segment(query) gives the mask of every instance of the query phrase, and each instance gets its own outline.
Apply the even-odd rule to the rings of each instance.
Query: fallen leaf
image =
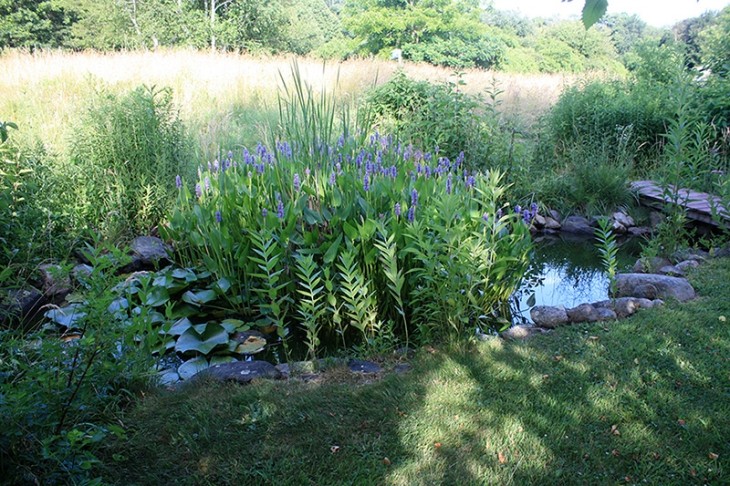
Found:
[[[330,451],[333,455],[334,454],[338,452],[339,452],[340,448],[339,446],[335,445],[334,445],[330,447]]]
[[[620,434],[620,432],[617,425],[612,425],[611,428],[610,433],[613,435],[619,436]]]
[[[693,477],[696,477],[697,476],[697,472],[696,469],[692,468],[690,471],[690,475]]]
[[[632,479],[631,476],[626,476],[623,478],[624,482],[629,483],[633,480]]]
[[[652,459],[657,460],[658,460],[662,457],[656,452],[652,452],[651,455]]]
[[[686,421],[682,419],[679,419],[678,421],[678,425],[684,427],[686,425]]]
[[[501,452],[498,453],[498,458],[499,464],[504,464],[508,461],[507,460],[503,453]]]
[[[719,455],[715,453],[711,452],[708,454],[708,458],[713,461],[718,459],[719,457]]]
[[[389,458],[385,457],[383,460],[383,464],[387,466],[390,466],[391,464],[391,460],[390,462]]]
[[[553,360],[557,362],[561,361],[564,358],[560,355],[557,355],[553,357]]]
[[[613,449],[611,452],[611,453],[614,457],[618,457],[620,456],[620,452],[616,449]]]
[[[597,336],[590,336],[586,339],[589,341],[593,341],[594,342],[599,340],[599,337]]]
[[[436,442],[435,444],[434,442],[434,448],[439,449],[441,448],[442,444],[440,442]]]

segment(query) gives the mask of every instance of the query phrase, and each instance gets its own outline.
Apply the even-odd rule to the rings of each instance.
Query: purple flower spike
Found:
[[[180,189],[182,186],[182,180],[180,175],[176,175],[175,182],[177,189]]]
[[[220,211],[221,210],[217,210],[215,214],[215,218],[218,223],[221,223],[222,221],[222,215]]]
[[[449,174],[446,181],[446,190],[447,194],[451,194],[452,192],[452,175],[450,172]]]
[[[411,206],[413,206],[417,205],[418,201],[418,193],[416,189],[414,187],[411,192]]]
[[[214,172],[218,172],[220,168],[220,164],[218,160],[214,160],[212,167],[213,171]]]
[[[482,220],[485,222],[487,222],[489,221],[489,217],[487,213],[485,211],[482,216]]]
[[[401,215],[401,207],[400,203],[395,203],[394,209],[394,213],[397,218],[399,218]]]
[[[501,219],[503,215],[503,212],[501,208],[499,209],[498,209],[496,213],[496,217],[497,219]]]
[[[330,175],[329,180],[329,184],[331,185],[335,185],[336,181],[336,176],[335,172],[332,172]]]
[[[206,191],[209,191],[211,187],[211,182],[209,178],[207,176],[204,181],[204,186]]]
[[[476,182],[474,176],[469,176],[466,181],[466,184],[467,188],[471,188],[475,186]]]
[[[531,204],[530,211],[533,215],[536,215],[538,211],[538,204],[535,202],[534,202]]]
[[[363,180],[363,187],[364,191],[368,192],[370,189],[370,178],[368,174],[366,173]]]
[[[197,198],[201,198],[202,196],[202,189],[200,185],[201,184],[196,184],[195,187],[195,193]]]
[[[263,218],[266,218],[268,215],[268,210],[266,208],[262,208],[262,214]]]
[[[524,222],[528,224],[530,223],[532,219],[532,215],[530,211],[529,210],[525,210],[522,214]]]
[[[301,182],[300,177],[298,173],[295,173],[293,178],[293,182],[294,190],[297,192],[299,192],[301,188]]]
[[[407,216],[408,221],[412,223],[415,219],[415,205],[412,205],[409,209]]]
[[[514,211],[516,214],[520,214],[522,211],[522,209],[520,205],[516,205],[514,209]]]

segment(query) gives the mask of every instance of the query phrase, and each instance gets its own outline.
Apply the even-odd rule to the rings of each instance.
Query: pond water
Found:
[[[510,304],[513,324],[532,324],[529,311],[535,305],[563,306],[567,309],[583,303],[590,303],[607,299],[609,283],[593,238],[560,235],[562,236],[538,238],[535,242],[535,251],[528,271],[519,289],[514,295]],[[640,239],[635,238],[617,241],[620,247],[618,256],[619,272],[626,272],[632,267],[640,253]]]

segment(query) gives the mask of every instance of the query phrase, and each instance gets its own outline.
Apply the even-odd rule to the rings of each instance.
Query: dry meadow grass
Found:
[[[150,52],[77,53],[53,51],[31,53],[10,51],[0,54],[0,93],[0,119],[16,121],[25,133],[18,136],[42,141],[51,152],[64,152],[78,114],[94,91],[102,88],[117,92],[143,84],[172,88],[177,106],[199,140],[203,157],[208,157],[222,145],[238,138],[251,139],[260,134],[262,123],[276,112],[276,95],[282,76],[289,78],[292,57],[253,57],[246,55],[185,50]],[[501,110],[529,125],[555,101],[564,87],[578,80],[573,75],[514,74],[466,69],[462,74],[465,92],[482,93],[496,82],[501,91]],[[368,87],[385,82],[395,73],[399,66],[392,62],[373,59],[351,60],[339,63],[304,58],[298,60],[301,75],[316,89],[323,86],[330,90],[337,84],[339,95],[355,101]],[[402,68],[414,79],[442,82],[456,80],[453,70],[422,64],[405,63]]]

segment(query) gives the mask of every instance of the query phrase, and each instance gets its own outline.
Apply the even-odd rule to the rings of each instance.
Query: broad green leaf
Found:
[[[197,373],[206,369],[210,366],[206,358],[201,356],[199,356],[194,358],[187,361],[180,366],[177,371],[181,379],[186,380],[190,379]]]
[[[608,0],[585,0],[584,8],[582,12],[582,20],[586,30],[596,23],[599,19],[605,15],[608,5]]]
[[[196,351],[204,355],[208,354],[216,347],[220,345],[226,345],[229,339],[227,331],[223,327],[216,323],[211,322],[206,325],[204,332],[200,333],[195,329],[191,328],[184,332],[178,339],[176,346],[176,352],[183,353],[191,351]]]
[[[217,355],[213,355],[210,359],[210,366],[211,366],[228,363],[238,361],[233,356],[227,355],[221,355],[215,354]]]
[[[218,290],[220,294],[225,294],[231,287],[231,283],[227,278],[223,277],[216,282],[214,290]]]
[[[330,245],[323,258],[324,262],[330,264],[336,259],[338,250],[343,238],[343,234],[341,232],[334,241]]]
[[[44,316],[59,325],[68,328],[73,328],[76,323],[86,317],[86,313],[82,311],[82,306],[79,304],[72,304],[63,308],[54,309],[47,311]]]
[[[247,330],[250,326],[245,322],[241,320],[237,319],[225,319],[219,324],[223,327],[230,333]]]
[[[153,287],[145,296],[144,301],[145,305],[156,307],[162,306],[170,300],[169,294],[166,288],[162,287]]]
[[[209,303],[217,298],[217,293],[213,290],[201,290],[196,292],[190,291],[185,292],[182,297],[182,300],[187,303],[199,306],[203,304]]]
[[[181,335],[190,328],[193,326],[189,319],[185,318],[177,320],[169,330],[167,334],[175,336]]]

